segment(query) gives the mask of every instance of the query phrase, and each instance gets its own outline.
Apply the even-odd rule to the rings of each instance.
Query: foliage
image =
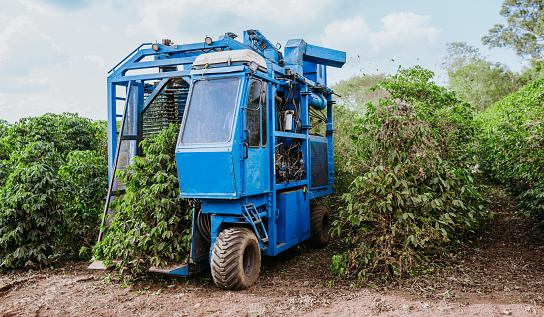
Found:
[[[361,76],[356,76],[349,79],[340,81],[331,88],[337,95],[334,100],[338,103],[334,107],[334,123],[336,131],[334,138],[335,148],[334,153],[336,166],[342,166],[335,169],[334,182],[335,193],[341,193],[336,195],[329,195],[321,198],[321,203],[333,206],[342,205],[341,194],[347,191],[355,176],[351,162],[348,158],[350,153],[355,149],[351,134],[352,125],[360,116],[366,112],[366,104],[370,102],[377,102],[381,99],[387,98],[389,94],[385,89],[372,89],[375,85],[385,78],[385,74],[369,75],[364,74]],[[318,131],[322,133],[325,131]]]
[[[337,220],[333,224],[334,233],[340,235],[349,247],[348,251],[333,258],[332,270],[340,275],[356,276],[359,282],[375,277],[386,280],[419,270],[425,265],[429,256],[441,257],[447,255],[444,249],[461,242],[463,235],[474,230],[485,216],[481,198],[477,193],[466,164],[462,159],[467,151],[467,144],[472,138],[475,131],[471,115],[473,108],[457,98],[455,94],[431,82],[434,73],[416,66],[408,69],[400,69],[396,75],[387,77],[376,88],[386,89],[391,95],[390,100],[381,100],[377,105],[367,104],[368,112],[353,124],[351,136],[355,148],[347,155],[356,177],[351,184],[348,192],[343,195],[345,207],[340,209]]]
[[[10,124],[5,120],[0,119],[0,161],[9,159],[9,156],[11,152],[11,147],[7,137],[6,136],[8,131],[10,127]],[[0,180],[2,180],[2,171],[0,171]]]
[[[56,250],[57,242],[61,239],[63,226],[63,219],[60,195],[60,182],[57,171],[61,163],[58,153],[51,143],[43,142],[35,142],[28,145],[26,149],[15,155],[16,159],[12,160],[15,167],[8,177],[5,185],[0,192],[0,209],[2,213],[0,220],[0,251],[1,267],[10,267],[33,266],[37,264],[50,264],[52,258],[58,257],[60,253]]]
[[[507,184],[510,189],[519,194],[521,202],[521,207],[541,216],[544,216],[544,154],[543,150],[544,140],[544,131],[542,125],[544,109],[544,78],[533,82],[517,92],[496,103],[483,113],[479,115],[477,119],[482,127],[479,145],[479,157],[481,164],[481,168],[497,181]]]
[[[95,137],[97,141],[97,145],[96,147],[97,151],[97,155],[103,157],[106,162],[108,159],[108,138],[107,125],[107,121],[103,120],[98,120],[100,121],[96,121],[92,122],[92,123],[95,128]]]
[[[350,110],[361,113],[365,113],[365,105],[369,102],[377,102],[380,98],[384,98],[388,97],[388,93],[384,89],[372,90],[371,88],[384,78],[385,74],[378,74],[376,75],[366,75],[353,77],[349,79],[340,81],[332,88],[336,93],[342,97],[335,98],[339,104]]]
[[[443,65],[448,72],[449,82],[449,87],[463,96],[463,99],[476,107],[478,111],[482,111],[495,102],[501,99],[510,93],[516,91],[521,87],[523,82],[519,75],[511,71],[505,66],[499,63],[493,63],[488,61],[479,54],[479,50],[471,46],[464,42],[447,43],[448,54],[444,60]]]
[[[7,160],[9,159],[10,154],[12,150],[11,146],[7,138],[0,138],[0,161]]]
[[[111,205],[115,212],[105,238],[94,247],[93,252],[96,259],[109,261],[120,260],[117,266],[135,265],[135,271],[139,272],[142,265],[158,265],[165,264],[170,261],[177,262],[183,261],[188,255],[191,239],[191,209],[186,201],[179,197],[179,187],[174,156],[177,134],[180,126],[172,125],[167,129],[150,139],[144,140],[141,144],[145,156],[135,158],[130,166],[122,171],[118,171],[118,179],[126,184],[126,192],[122,199],[117,200]]]
[[[544,38],[544,20],[541,18],[544,13],[544,3],[540,0],[505,0],[501,9],[500,14],[507,19],[507,24],[497,24],[490,30],[488,35],[483,37],[481,42],[492,47],[510,47],[515,50],[518,55],[523,57],[528,56],[535,60],[539,59],[543,57],[544,46],[543,42]]]
[[[6,133],[10,126],[9,122],[5,120],[1,119],[0,120],[0,138],[4,137]]]
[[[349,158],[351,153],[356,150],[355,144],[351,136],[353,123],[360,118],[360,114],[341,105],[334,105],[334,124],[337,131],[334,136],[334,160],[336,168],[335,167],[334,182],[334,192],[340,195],[331,195],[325,196],[324,200],[329,200],[326,204],[333,205],[343,205],[341,198],[341,194],[347,192],[350,184],[353,180],[355,176],[353,167]]]
[[[76,114],[70,113],[56,114],[48,113],[42,116],[23,118],[11,126],[8,132],[8,137],[13,146],[21,148],[33,142],[40,141],[52,143],[59,153],[66,154],[74,150],[96,150],[100,141],[96,136],[99,135],[99,126],[95,124],[90,119],[80,117]]]
[[[483,59],[479,52],[479,49],[469,45],[465,42],[451,42],[446,44],[447,55],[443,60],[442,65],[448,72],[452,71],[453,72],[458,70],[466,66],[481,60]]]
[[[71,151],[68,156],[66,163],[60,168],[58,173],[63,185],[61,190],[62,196],[64,215],[65,229],[64,234],[70,239],[63,239],[63,243],[69,243],[62,248],[70,251],[72,256],[77,255],[81,247],[87,247],[93,245],[98,235],[100,224],[100,216],[102,213],[107,191],[107,165],[105,159],[94,152],[90,151]]]
[[[9,148],[9,155],[0,160],[0,269],[19,267],[38,267],[51,264],[55,260],[77,256],[80,247],[89,246],[97,226],[99,206],[103,204],[107,170],[105,161],[95,155],[96,141],[90,141],[89,136],[94,137],[97,132],[89,119],[80,118],[73,114],[54,115],[49,114],[36,118],[25,118],[6,128],[3,139]],[[79,148],[86,151],[73,151]]]
[[[454,72],[449,72],[449,81],[450,89],[458,92],[463,96],[465,100],[473,105],[480,111],[482,111],[495,102],[501,99],[510,93],[517,91],[522,85],[519,75],[509,70],[499,63],[493,63],[481,60],[468,65]]]
[[[536,80],[543,78],[544,78],[544,62],[542,61],[531,61],[531,66],[527,68],[524,69],[520,76],[521,81],[525,85],[529,84]]]

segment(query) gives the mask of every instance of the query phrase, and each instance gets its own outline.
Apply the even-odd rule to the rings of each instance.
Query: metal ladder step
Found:
[[[268,235],[266,229],[262,220],[258,212],[253,203],[248,204],[243,206],[243,210],[246,212],[243,214],[247,222],[248,222],[252,225],[254,229],[258,239],[264,243],[268,242]],[[261,237],[260,231],[257,227],[256,224],[260,224],[259,228],[262,230],[264,237]]]

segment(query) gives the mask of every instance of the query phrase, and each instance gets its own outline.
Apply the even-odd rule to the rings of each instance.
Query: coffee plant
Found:
[[[544,219],[544,130],[542,124],[544,117],[544,79],[539,79],[494,104],[476,118],[481,126],[478,151],[482,170],[495,180],[507,185],[510,190],[518,195],[521,202],[520,207]]]
[[[9,129],[10,125],[6,120],[1,120],[0,118],[0,162],[9,159],[9,156],[11,151],[11,147],[9,142],[7,136],[6,136]],[[0,175],[0,179],[0,181],[2,180],[2,176]],[[0,174],[2,173],[0,170]]]
[[[0,156],[0,270],[21,267],[41,267],[62,259],[77,258],[80,248],[90,246],[96,236],[100,211],[104,200],[107,177],[107,167],[104,159],[96,155],[97,145],[101,142],[95,138],[99,132],[91,120],[66,113],[61,115],[47,114],[41,117],[25,118],[12,125],[2,124],[2,133],[0,139],[0,149],[6,149],[7,154]]]
[[[351,136],[354,147],[336,164],[341,168],[349,167],[355,177],[343,198],[345,206],[341,208],[333,225],[333,233],[341,236],[349,248],[345,253],[333,257],[332,271],[336,273],[356,278],[358,282],[374,279],[389,280],[424,269],[430,257],[440,259],[448,256],[448,249],[462,242],[463,236],[478,227],[486,217],[482,199],[477,192],[471,173],[467,169],[466,155],[467,147],[475,132],[472,116],[473,108],[460,100],[452,93],[432,82],[433,73],[418,66],[407,69],[400,69],[397,75],[386,77],[376,88],[386,89],[390,95],[390,99],[380,101],[377,105],[367,104],[367,111],[352,125]]]
[[[176,163],[174,155],[179,126],[173,125],[158,135],[140,142],[145,156],[135,158],[127,168],[117,172],[118,179],[126,185],[125,195],[111,203],[111,209],[116,210],[103,240],[94,246],[93,252],[95,260],[104,260],[106,264],[118,259],[117,265],[121,270],[128,266],[132,267],[134,273],[141,272],[142,268],[149,265],[162,265],[171,262],[181,262],[188,257],[191,240],[191,228],[192,224],[191,209],[187,201],[179,197],[179,187]]]
[[[94,244],[100,228],[100,216],[103,210],[107,188],[107,167],[105,159],[100,155],[99,151],[74,151],[70,152],[64,165],[60,167],[58,174],[63,185],[61,192],[63,204],[65,228],[64,234],[67,239],[63,239],[63,249],[70,252],[70,256],[78,256],[81,247],[86,248]]]
[[[59,154],[51,143],[43,142],[35,142],[28,145],[23,151],[11,156],[17,158],[10,161],[15,166],[8,177],[4,187],[0,193],[0,208],[2,212],[0,219],[0,257],[1,261],[0,266],[7,267],[33,266],[37,264],[50,264],[52,260],[60,255],[60,250],[56,249],[57,243],[61,239],[63,228],[63,213],[60,196],[61,182],[56,172],[62,163]]]
[[[11,126],[7,132],[9,142],[14,146],[20,148],[37,141],[49,142],[53,144],[57,151],[63,154],[67,154],[71,151],[76,150],[96,150],[101,141],[97,136],[100,135],[100,131],[99,126],[89,119],[80,117],[76,114],[71,113],[55,114],[48,113],[39,117],[31,117],[23,118]]]

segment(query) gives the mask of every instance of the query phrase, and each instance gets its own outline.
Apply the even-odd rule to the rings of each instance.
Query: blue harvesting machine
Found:
[[[330,213],[325,206],[313,203],[315,198],[333,193],[334,173],[333,146],[333,91],[327,87],[327,66],[342,67],[346,60],[346,52],[310,45],[301,39],[289,40],[281,53],[279,44],[274,45],[257,30],[244,31],[242,42],[235,40],[236,35],[229,32],[215,40],[207,36],[203,43],[175,45],[169,40],[141,45],[111,70],[107,81],[108,93],[108,143],[109,183],[107,203],[123,193],[123,185],[115,177],[115,171],[126,167],[135,156],[142,155],[139,142],[159,132],[171,123],[181,124],[175,155],[179,180],[180,196],[190,200],[193,206],[192,247],[185,264],[149,269],[156,272],[179,275],[187,275],[209,267],[215,284],[226,289],[242,289],[251,286],[258,278],[262,255],[273,256],[304,241],[311,247],[321,247],[329,243]],[[106,205],[103,219],[114,212]]]

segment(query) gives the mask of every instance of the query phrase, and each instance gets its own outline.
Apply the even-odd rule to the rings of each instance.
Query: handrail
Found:
[[[133,54],[140,50],[143,46],[147,45],[151,45],[154,43],[143,43],[134,50],[122,60],[110,70],[109,69],[108,74],[112,73],[115,69],[123,63],[132,56],[133,56]]]

